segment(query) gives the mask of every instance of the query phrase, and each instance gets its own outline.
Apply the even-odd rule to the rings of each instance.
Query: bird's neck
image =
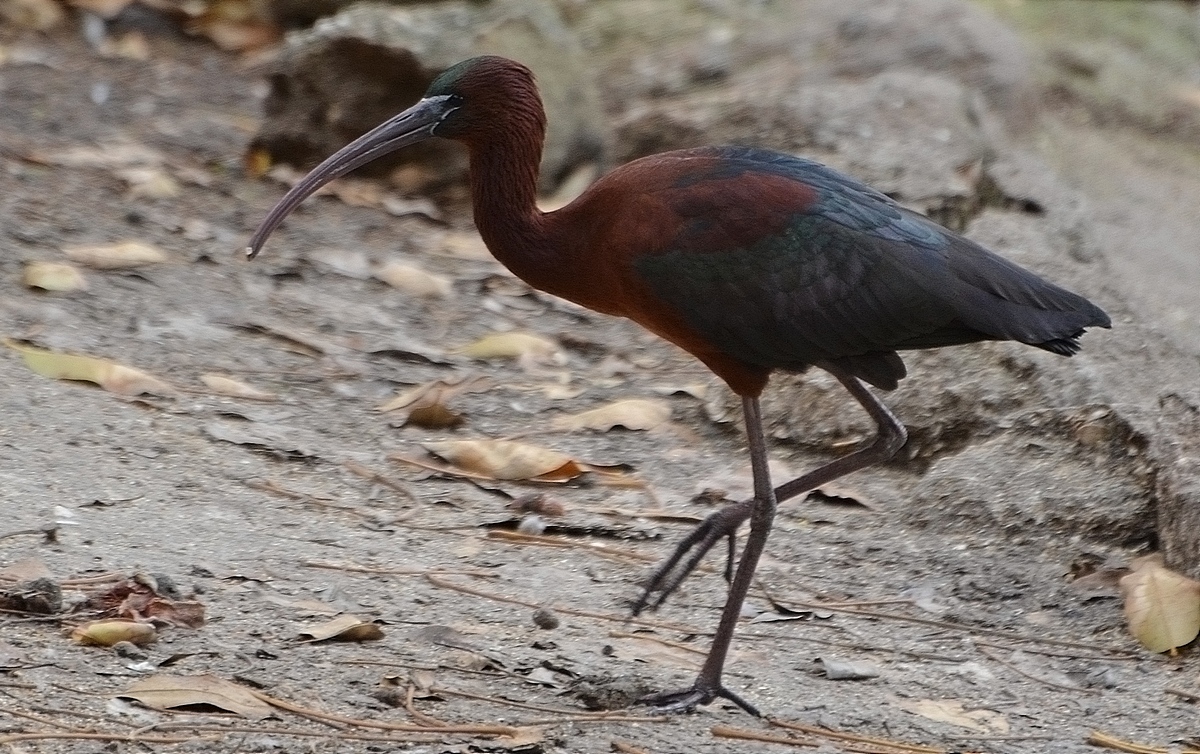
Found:
[[[475,224],[491,253],[512,272],[535,287],[559,295],[571,296],[559,290],[563,284],[554,273],[562,269],[563,255],[569,253],[568,246],[556,240],[552,225],[536,205],[538,176],[544,136],[542,121],[535,116],[488,130],[487,139],[469,142],[471,185]]]

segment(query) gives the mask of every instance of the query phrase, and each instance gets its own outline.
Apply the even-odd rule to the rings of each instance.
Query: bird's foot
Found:
[[[727,506],[708,516],[679,544],[671,555],[650,577],[642,593],[632,609],[632,613],[635,617],[647,608],[656,609],[665,601],[696,568],[705,555],[720,541],[727,537],[729,541],[729,552],[726,567],[726,581],[731,580],[734,555],[734,537],[741,524],[749,518],[753,509],[753,501],[741,501]]]
[[[699,679],[688,689],[655,693],[639,698],[635,704],[652,707],[658,712],[665,714],[673,714],[693,711],[696,706],[706,705],[719,698],[728,700],[753,716],[758,717],[762,716],[757,708],[718,682],[712,683]]]

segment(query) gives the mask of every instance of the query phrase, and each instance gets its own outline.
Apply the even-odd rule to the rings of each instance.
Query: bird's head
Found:
[[[507,115],[520,112],[515,103],[532,100],[540,104],[532,73],[523,65],[498,56],[480,56],[463,61],[447,69],[434,79],[423,97],[415,104],[356,139],[325,160],[294,185],[264,219],[250,240],[247,253],[250,258],[256,256],[270,235],[295,208],[324,185],[384,155],[435,136],[470,143],[491,130],[504,128]],[[535,111],[534,125],[544,122],[539,104]]]

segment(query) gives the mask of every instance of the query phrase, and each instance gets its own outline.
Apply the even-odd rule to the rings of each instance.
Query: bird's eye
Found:
[[[438,129],[462,108],[463,101],[462,97],[457,95],[450,95],[446,102],[446,107],[440,118],[430,131],[431,134],[438,135]]]

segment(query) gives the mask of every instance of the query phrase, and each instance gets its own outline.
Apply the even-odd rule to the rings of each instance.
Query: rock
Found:
[[[1161,412],[1155,434],[1154,451],[1157,468],[1155,487],[1159,544],[1168,566],[1195,578],[1200,578],[1200,401],[1171,392],[1160,399]]]
[[[1009,536],[1054,534],[1125,546],[1142,546],[1153,539],[1155,528],[1153,505],[1154,467],[1146,452],[1149,440],[1109,406],[1093,405],[1066,409],[1040,409],[1027,412],[986,439],[972,444],[960,452],[937,459],[923,476],[900,515],[905,522],[944,531],[990,529]]]
[[[291,35],[283,52],[270,68],[270,92],[264,104],[265,120],[249,149],[268,153],[274,161],[309,167],[360,134],[416,101],[439,72],[462,59],[489,52],[519,59],[535,71],[546,106],[549,125],[542,165],[542,189],[549,190],[577,165],[603,159],[607,138],[596,85],[578,42],[551,4],[514,0],[477,3],[461,0],[413,6],[359,4],[318,22],[312,30]],[[376,174],[404,164],[415,164],[426,173],[410,190],[462,181],[465,176],[465,153],[454,145],[433,141],[372,163]]]
[[[818,157],[923,210],[939,207],[949,197],[971,196],[979,176],[972,168],[993,155],[992,132],[1005,127],[1019,131],[1030,122],[1036,90],[1023,43],[1011,28],[970,4],[948,0],[809,2],[793,16],[756,16],[751,12],[711,11],[709,29],[723,29],[736,40],[737,55],[731,55],[721,86],[693,87],[650,99],[618,119],[617,151],[621,160],[668,149],[715,143],[745,143]],[[694,32],[691,47],[675,36],[662,45],[684,59],[696,59],[710,33]],[[693,25],[697,10],[687,7],[676,12]]]
[[[1034,114],[1035,96],[1029,52],[1016,31],[984,10],[969,3],[940,0],[870,0],[846,4],[843,17],[837,24],[835,43],[829,47],[836,75],[855,78],[869,77],[900,70],[920,71],[955,81],[969,91],[980,94],[990,107],[1003,116],[1010,127],[1021,128],[1030,125]]]

